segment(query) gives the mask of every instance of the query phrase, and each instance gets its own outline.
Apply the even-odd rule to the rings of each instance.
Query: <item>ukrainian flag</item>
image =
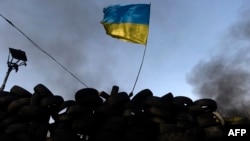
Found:
[[[150,7],[150,5],[148,4],[131,4],[129,5],[122,6],[118,5],[111,6],[104,8],[103,13],[104,11],[104,17],[101,23],[102,23],[105,29],[107,34],[115,38],[116,38],[130,42],[146,45],[147,41],[148,34],[149,28]]]

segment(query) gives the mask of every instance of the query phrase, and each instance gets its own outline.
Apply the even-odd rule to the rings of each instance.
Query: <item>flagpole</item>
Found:
[[[141,63],[139,69],[135,82],[132,90],[130,94],[129,95],[130,97],[133,96],[133,92],[137,83],[139,76],[142,68],[142,64],[143,65],[146,52],[147,48],[147,44],[146,42],[143,55]]]

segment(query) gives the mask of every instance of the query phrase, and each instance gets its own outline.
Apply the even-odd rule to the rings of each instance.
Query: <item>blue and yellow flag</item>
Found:
[[[142,44],[146,45],[147,41],[148,34],[149,28],[150,7],[150,5],[148,4],[131,4],[129,5],[122,6],[118,5],[111,6],[104,8],[103,13],[104,11],[104,17],[101,23],[102,23],[105,29],[107,34],[115,38],[135,43]]]

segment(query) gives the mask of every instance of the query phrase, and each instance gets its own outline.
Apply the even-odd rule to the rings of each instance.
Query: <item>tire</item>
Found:
[[[68,131],[66,132],[65,132],[62,134],[57,134],[53,136],[53,141],[86,141],[84,140],[80,140],[80,137],[76,136],[78,135],[72,132]]]
[[[156,140],[157,136],[149,130],[145,130],[145,128],[137,127],[133,127],[131,128],[127,131],[127,132],[125,136],[126,139],[130,141],[151,141]]]
[[[105,99],[107,99],[111,96],[110,95],[103,91],[99,93],[99,97],[100,96]]]
[[[40,125],[40,122],[36,121],[31,121],[29,125],[28,132],[27,130],[27,135],[33,139],[36,137],[36,133]]]
[[[67,111],[67,114],[73,116],[79,116],[87,113],[91,113],[93,111],[89,109],[80,105],[73,105],[69,107]]]
[[[26,133],[20,132],[22,133],[16,133],[14,134],[15,140],[20,141],[32,141],[32,140]]]
[[[98,91],[96,89],[92,88],[86,88],[78,90],[75,94],[75,100],[85,98],[85,96],[92,96],[96,98],[97,97],[99,97]]]
[[[161,97],[162,101],[164,101],[165,104],[165,102],[168,103],[172,103],[174,98],[173,94],[170,92]]]
[[[220,122],[223,127],[225,124],[225,120],[223,116],[219,113],[217,112],[213,112],[213,113],[217,118]]]
[[[148,97],[143,100],[143,101],[147,106],[148,107],[153,107],[151,106],[156,107],[164,107],[164,103],[161,99],[160,97],[156,96],[150,96],[152,97]]]
[[[26,106],[22,106],[18,111],[19,112],[17,112],[20,117],[30,120],[48,121],[49,120],[49,116],[50,116],[46,110],[41,108],[42,107],[37,106],[25,105]]]
[[[212,99],[200,99],[195,101],[194,100],[194,105],[199,105],[201,109],[202,112],[212,112],[216,111],[217,107],[217,103]]]
[[[173,124],[167,123],[163,124],[159,124],[160,131],[158,132],[161,134],[166,134],[174,132],[181,132],[184,130],[180,128],[176,125],[177,124],[171,123]]]
[[[102,98],[99,97],[99,94],[97,90],[92,88],[86,88],[82,89],[76,92],[75,96],[75,100],[77,104],[89,107],[90,108],[94,109],[102,104],[103,102]]]
[[[120,93],[110,96],[109,99],[108,99],[105,101],[109,106],[116,107],[124,106],[126,102],[127,103],[129,100],[130,102],[130,99],[127,93],[123,92],[120,92]]]
[[[0,111],[0,121],[1,121],[9,116],[10,113],[6,111]]]
[[[9,111],[7,112],[12,112],[16,111],[21,107],[24,105],[29,105],[30,101],[30,98],[22,98],[15,100],[11,102],[8,106],[7,110]]]
[[[38,140],[39,141],[45,141],[46,140],[47,132],[48,134],[49,124],[47,123],[41,123],[38,128],[36,134],[36,141]]]
[[[145,98],[153,96],[153,95],[152,91],[148,89],[143,89],[145,90],[142,90],[135,95],[133,96],[132,101],[140,101],[145,99]]]
[[[205,136],[207,139],[222,139],[223,137],[223,131],[221,127],[222,126],[212,126],[204,128]]]
[[[103,117],[107,117],[120,115],[120,112],[122,111],[117,110],[117,109],[106,104],[103,104],[97,108],[94,112],[94,115]]]
[[[35,93],[39,93],[40,94],[42,98],[50,96],[53,96],[53,94],[47,87],[42,84],[39,84],[35,86],[34,89]]]
[[[176,115],[170,111],[165,110],[165,109],[153,107],[150,108],[146,109],[145,108],[145,113],[147,113],[153,116],[159,117],[164,119],[168,121],[175,121],[176,119]]]
[[[66,100],[68,101],[64,101],[58,109],[59,110],[55,111],[55,114],[52,114],[52,117],[57,116],[61,114],[67,113],[69,107],[74,105],[77,103],[75,101],[71,100]]]
[[[29,127],[27,123],[14,123],[16,124],[11,124],[6,127],[5,129],[5,133],[8,134],[19,133],[23,132],[27,132],[28,128]]]
[[[120,134],[115,133],[110,131],[102,130],[96,135],[96,137],[95,141],[125,141],[124,138],[125,137]]]
[[[38,93],[35,92],[32,96],[30,101],[30,105],[35,106],[40,106],[40,102],[42,98],[42,96]]]
[[[53,96],[49,96],[44,98],[40,101],[40,105],[48,110],[49,113],[50,111],[50,114],[56,113],[59,109],[63,103],[64,101],[64,99],[60,96],[56,96],[57,95]]]
[[[8,95],[6,96],[0,97],[0,110],[7,110],[8,105],[13,101],[18,99],[18,97],[14,95]]]
[[[87,135],[92,134],[95,132],[96,132],[98,126],[101,126],[97,124],[99,123],[94,120],[96,119],[92,117],[94,116],[89,115],[91,116],[84,116],[78,119],[73,121],[72,126],[72,130],[78,133]]]
[[[57,115],[59,116],[55,119],[53,119],[57,122],[63,122],[72,121],[73,120],[72,116],[65,114],[60,114],[62,115]]]
[[[206,113],[202,115],[201,115],[196,118],[197,122],[199,125],[200,126],[206,128],[204,127],[213,126],[220,126],[221,124],[219,119],[212,113]]]
[[[9,125],[17,123],[22,122],[21,118],[15,115],[16,116],[12,116],[8,117],[2,121],[2,122],[5,127]]]
[[[194,127],[196,124],[194,117],[190,114],[186,113],[184,114],[178,114],[177,117],[177,127],[184,129],[188,129]]]
[[[23,88],[17,85],[14,85],[10,90],[10,92],[15,94],[21,97],[30,98],[31,98],[32,94],[30,92]]]
[[[188,107],[191,105],[193,105],[193,101],[189,98],[184,96],[177,96],[173,98],[173,104],[181,111],[188,111]]]
[[[111,117],[107,119],[103,122],[102,127],[101,126],[102,130],[104,130],[111,131],[117,133],[125,132],[127,127],[126,127],[127,125],[126,121],[124,117],[116,116],[112,117]]]
[[[132,117],[138,115],[140,115],[142,112],[142,110],[134,108],[135,109],[131,108],[128,108],[124,110],[122,114],[122,116],[127,117]]]
[[[112,88],[110,95],[112,95],[110,96],[114,95],[118,94],[119,88],[118,86],[114,85]]]

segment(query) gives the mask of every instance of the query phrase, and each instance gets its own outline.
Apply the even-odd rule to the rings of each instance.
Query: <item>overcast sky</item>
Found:
[[[9,19],[13,24],[19,28],[42,48],[55,58],[72,72],[82,81],[89,86],[101,91],[109,92],[114,84],[120,87],[120,91],[131,92],[137,75],[144,49],[143,45],[130,43],[121,41],[106,35],[103,27],[100,23],[103,17],[103,8],[112,5],[119,4],[150,3],[148,0],[36,0],[0,0],[0,13]],[[161,96],[171,91],[176,96],[180,95],[189,97],[193,99],[197,99],[202,97],[197,88],[193,83],[195,79],[195,67],[202,62],[210,61],[215,56],[237,52],[235,44],[250,48],[244,38],[243,44],[239,41],[235,42],[232,35],[232,28],[239,24],[244,18],[244,12],[248,9],[249,2],[241,0],[155,0],[151,2],[150,27],[146,54],[143,66],[136,86],[134,92],[135,93],[147,88],[151,90],[155,95]],[[4,79],[7,69],[6,63],[9,51],[9,47],[25,51],[28,59],[26,67],[20,67],[18,72],[12,71],[8,80],[5,90],[7,91],[14,85],[19,85],[33,93],[33,87],[38,84],[41,83],[48,87],[54,94],[61,95],[66,99],[73,99],[76,91],[85,87],[73,77],[65,71],[46,55],[37,49],[34,45],[15,29],[0,17],[0,80]],[[200,78],[200,81],[208,78]]]

